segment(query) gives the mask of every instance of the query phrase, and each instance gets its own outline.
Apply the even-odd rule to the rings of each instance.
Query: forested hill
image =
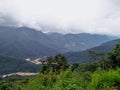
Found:
[[[6,55],[9,56],[24,58],[33,57],[39,57],[49,55],[54,55],[58,53],[71,52],[75,51],[79,51],[87,49],[93,47],[97,45],[99,45],[104,42],[108,41],[112,39],[114,39],[114,37],[110,36],[103,35],[91,34],[84,33],[78,34],[68,34],[50,33],[44,33],[40,31],[37,31],[37,30],[25,27],[19,27],[21,28],[14,27],[0,26],[0,54]]]
[[[92,60],[90,53],[89,55],[89,50],[93,50],[99,52],[103,51],[103,52],[107,53],[115,47],[115,45],[120,43],[120,39],[116,39],[116,40],[109,41],[100,45],[100,46],[95,47],[81,52],[71,52],[63,54],[68,58],[68,59],[70,63],[80,63],[91,62]]]
[[[22,59],[15,58],[6,56],[0,55],[0,75],[3,74],[7,74],[5,73],[9,74],[7,73],[21,72],[37,72],[40,68],[40,66],[26,61]]]
[[[36,31],[36,30],[24,27],[20,28],[8,27],[0,27],[0,54],[11,56],[18,57],[26,58],[30,57],[34,57],[47,55],[51,55],[56,53],[57,51],[57,46],[54,45],[56,44],[53,44],[49,38],[43,33],[39,31]]]

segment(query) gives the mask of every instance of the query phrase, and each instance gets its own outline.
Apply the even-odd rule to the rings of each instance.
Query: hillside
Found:
[[[120,90],[120,52],[120,44],[118,44],[110,51],[107,57],[103,58],[99,58],[99,60],[94,62],[82,64],[69,64],[67,63],[67,59],[62,55],[60,55],[60,54],[53,57],[53,56],[48,58],[46,62],[42,67],[39,73],[35,73],[35,76],[21,76],[20,73],[7,77],[1,78],[0,81],[0,89],[3,90],[43,90]]]
[[[47,35],[57,44],[62,48],[62,47],[65,48],[60,51],[65,52],[72,52],[81,51],[94,47],[99,45],[107,41],[109,41],[115,39],[116,37],[109,36],[105,35],[93,34],[86,33],[74,34],[66,34],[52,33],[48,33]]]
[[[68,58],[68,59],[70,63],[80,63],[91,62],[92,60],[91,56],[89,55],[88,50],[84,50],[86,51],[76,52],[71,52],[63,54]],[[108,53],[111,49],[112,51],[113,47],[115,47],[116,44],[120,43],[120,39],[116,39],[116,40],[109,41],[104,43],[99,46],[89,49],[90,50],[94,50],[98,52],[102,51]]]
[[[45,34],[39,31],[36,31],[36,30],[24,27],[20,28],[8,27],[0,27],[0,54],[11,56],[23,58],[32,57],[42,56],[47,55],[51,55],[56,53],[57,52],[56,48],[57,48]]]
[[[110,36],[94,34],[80,33],[82,34],[69,34],[51,33],[44,33],[40,31],[37,31],[37,30],[25,27],[19,27],[21,28],[14,27],[0,26],[0,54],[8,56],[18,57],[21,58],[28,58],[32,57],[33,58],[46,56],[50,55],[54,55],[58,53],[73,52],[85,50],[89,48],[91,48],[101,44],[102,43],[108,41],[112,39],[114,39],[114,37]]]
[[[34,64],[21,59],[11,57],[0,55],[0,75],[3,74],[7,74],[5,73],[9,74],[7,73],[19,72],[23,72],[21,71],[28,72],[35,72],[39,70],[41,68],[39,67],[41,66],[37,65]]]

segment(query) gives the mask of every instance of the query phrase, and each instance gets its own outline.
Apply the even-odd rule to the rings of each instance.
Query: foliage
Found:
[[[0,90],[12,90],[12,83],[4,81],[1,81],[0,84]]]
[[[28,90],[26,89],[31,90],[83,90],[84,88],[88,89],[87,88],[86,86],[85,88],[85,83],[82,82],[86,82],[84,80],[79,73],[75,72],[72,72],[71,69],[67,69],[66,71],[61,71],[60,74],[56,74],[53,72],[49,72],[48,74],[44,74],[40,73],[37,77],[31,80],[30,81],[26,86],[21,89],[24,90]]]
[[[47,57],[47,59],[43,64],[43,68],[42,66],[41,72],[49,72],[51,70],[54,72],[59,72],[61,69],[64,70],[67,68],[67,60],[63,55],[59,54],[54,57],[49,56],[51,57]]]
[[[100,89],[98,90],[106,89],[104,90],[109,90],[111,87],[116,86],[120,84],[120,68],[116,70],[103,71],[99,71],[98,73],[98,71],[93,73],[92,76],[92,81],[91,85],[97,90]]]
[[[44,65],[42,69],[43,72],[40,72],[39,75],[25,79],[26,78],[20,79],[15,79],[15,77],[8,79],[4,79],[0,81],[0,88],[2,88],[2,90],[118,90],[120,89],[115,87],[118,87],[120,84],[120,73],[119,58],[117,58],[119,54],[120,50],[120,46],[117,45],[108,55],[103,57],[103,54],[98,54],[99,60],[94,62],[82,64],[78,65],[79,64],[68,65],[65,57],[59,54],[54,57],[48,57],[46,62],[44,62]],[[111,62],[115,60],[117,63]],[[116,64],[116,68],[115,66]]]
[[[117,44],[115,48],[108,54],[109,59],[111,60],[115,68],[115,66],[120,66],[120,44]]]

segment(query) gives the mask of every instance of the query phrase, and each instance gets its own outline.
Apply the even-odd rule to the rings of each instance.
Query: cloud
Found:
[[[95,28],[98,28],[99,31],[104,31],[100,33],[105,33],[117,35],[120,35],[120,24],[119,26],[120,20],[120,13],[117,13],[117,15],[114,14],[112,17],[112,15],[108,18],[105,19],[98,24],[99,26]],[[99,30],[102,29],[104,30]]]
[[[15,20],[15,19],[8,15],[2,15],[1,13],[0,18],[0,25],[3,26],[19,26],[19,22]]]
[[[120,32],[120,24],[119,26],[120,20],[120,1],[118,0],[0,0],[0,25],[19,26],[24,26],[36,28],[36,29],[41,30],[44,32],[51,32],[74,33],[82,33],[80,32],[94,33],[109,34],[118,35]]]
[[[119,26],[120,20],[120,1],[119,0],[115,0],[113,1],[111,0],[111,4],[110,5],[108,11],[109,11],[106,16],[105,16],[97,21],[95,24],[95,25],[92,26],[94,27],[90,28],[94,30],[91,32],[95,32],[96,30],[96,33],[107,34],[116,35],[120,35],[120,24]]]

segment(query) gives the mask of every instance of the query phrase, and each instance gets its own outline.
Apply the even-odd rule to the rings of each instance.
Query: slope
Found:
[[[49,33],[48,35],[55,43],[59,45],[59,47],[64,48],[60,50],[62,51],[60,52],[71,52],[69,51],[73,52],[85,50],[99,45],[107,41],[114,39],[115,37],[105,35],[93,34],[86,33],[76,34],[65,34],[53,33]]]
[[[3,74],[17,72],[23,72],[21,71],[26,72],[35,72],[39,70],[40,69],[40,65],[36,65],[32,63],[26,61],[22,59],[15,58],[6,56],[0,55],[0,75]]]
[[[93,61],[91,57],[88,52],[88,50],[84,50],[86,51],[76,52],[71,52],[63,54],[68,58],[68,59],[70,63],[82,63],[89,62]],[[94,50],[98,52],[102,51],[106,53],[107,53],[111,50],[113,49],[116,44],[120,43],[120,39],[116,39],[116,40],[109,41],[105,43],[104,43],[99,46],[89,49],[90,50]]]
[[[0,54],[11,56],[18,57],[26,58],[29,57],[34,57],[47,55],[51,55],[57,52],[57,48],[45,34],[39,31],[36,31],[36,30],[24,27],[20,28],[8,27],[0,27]]]

